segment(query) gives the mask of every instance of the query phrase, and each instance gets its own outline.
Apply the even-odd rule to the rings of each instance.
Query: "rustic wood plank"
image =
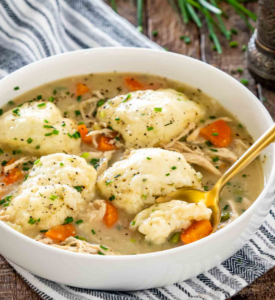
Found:
[[[199,39],[199,33],[195,25],[192,23],[185,25],[182,20],[179,14],[175,12],[168,0],[147,0],[148,33],[148,35],[153,41],[166,48],[170,51],[187,55],[196,58],[200,58]],[[184,41],[179,38],[182,36],[187,36],[191,38],[191,44],[186,45]],[[158,35],[154,37],[152,34],[153,29],[158,31]]]

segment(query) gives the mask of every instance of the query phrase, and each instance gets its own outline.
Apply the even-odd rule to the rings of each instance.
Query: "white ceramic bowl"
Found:
[[[264,150],[268,160],[264,165],[265,187],[261,194],[249,209],[235,221],[223,229],[195,243],[177,248],[156,253],[128,256],[103,256],[72,253],[41,244],[17,232],[0,221],[0,234],[1,238],[0,253],[9,260],[35,274],[54,281],[73,286],[88,288],[110,290],[133,290],[144,289],[166,285],[181,281],[197,275],[219,264],[237,251],[260,225],[270,208],[274,191],[274,175],[275,171],[274,158],[275,150],[273,145]],[[1,106],[14,97],[14,86],[20,86],[19,95],[40,85],[66,77],[92,73],[113,72],[134,72],[154,74],[183,82],[196,87],[215,98],[244,124],[255,140],[272,125],[273,121],[265,108],[249,90],[233,78],[213,67],[194,59],[184,56],[161,51],[131,48],[100,48],[73,52],[59,55],[45,59],[27,66],[11,74],[0,81],[1,96],[0,101]]]

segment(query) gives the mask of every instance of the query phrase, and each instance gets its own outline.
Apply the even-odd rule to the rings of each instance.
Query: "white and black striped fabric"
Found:
[[[99,0],[0,0],[0,78],[25,65],[45,57],[64,52],[85,48],[112,46],[124,46],[161,48],[136,31],[134,27],[111,10],[105,3]],[[269,214],[262,226],[243,248],[219,266],[205,273],[181,283],[161,288],[135,292],[109,292],[81,289],[58,284],[38,277],[12,264],[15,269],[36,292],[44,299],[72,299],[77,300],[101,299],[124,300],[128,299],[145,300],[180,300],[191,299],[196,300],[207,299],[216,300],[227,299],[262,275],[275,265],[275,201]]]

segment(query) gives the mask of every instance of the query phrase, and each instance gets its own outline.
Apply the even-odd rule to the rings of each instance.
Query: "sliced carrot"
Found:
[[[197,221],[195,222],[189,227],[184,231],[181,234],[181,239],[183,243],[188,244],[194,242],[203,238],[211,234],[211,233],[213,229],[211,224],[210,221],[206,220],[200,220],[202,221]]]
[[[108,143],[114,138],[107,137],[103,135],[101,135],[97,138],[98,148],[96,148],[100,151],[110,151],[115,150],[117,149],[115,145]]]
[[[200,135],[207,140],[209,140],[214,146],[223,148],[228,146],[231,142],[232,138],[232,132],[230,128],[225,121],[221,120],[218,120],[205,127],[200,130]]]
[[[7,185],[13,184],[14,183],[19,180],[24,178],[24,176],[22,172],[17,168],[14,168],[7,172],[7,174],[3,177],[2,181]]]
[[[89,92],[90,91],[89,87],[84,84],[80,83],[78,83],[76,89],[76,95],[78,96],[83,95]]]
[[[144,89],[144,85],[136,80],[137,79],[131,78],[126,77],[124,80],[126,85],[130,90],[131,91],[143,90]]]
[[[82,125],[78,125],[78,132],[80,133],[82,141],[85,143],[90,143],[92,142],[92,138],[91,136],[87,136],[88,132],[88,130],[85,124],[80,124]]]
[[[55,241],[60,242],[65,241],[68,237],[73,236],[75,236],[76,232],[76,231],[73,225],[71,224],[68,224],[64,225],[59,225],[55,227],[54,227],[45,233],[45,236]]]
[[[112,205],[106,202],[106,211],[104,217],[104,222],[107,227],[112,227],[118,220],[118,213],[116,208]]]

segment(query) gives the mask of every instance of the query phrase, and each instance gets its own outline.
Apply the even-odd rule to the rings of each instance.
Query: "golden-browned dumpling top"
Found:
[[[156,91],[150,90],[133,92],[127,95],[120,95],[108,101],[98,109],[97,116],[98,120],[106,123],[122,135],[125,141],[126,148],[147,148],[157,146],[161,143],[167,143],[177,136],[192,122],[198,122],[201,118],[203,114],[203,108],[198,104],[187,99],[185,95],[172,89],[161,89]]]
[[[102,194],[108,199],[112,200],[113,204],[131,214],[135,214],[139,212],[143,209],[155,203],[156,197],[163,196],[175,191],[179,188],[188,187],[201,188],[201,184],[199,180],[196,172],[186,161],[182,154],[158,148],[146,148],[148,149],[132,150],[128,158],[118,162],[104,172],[98,179],[98,186]]]
[[[3,114],[0,118],[0,145],[13,149],[19,149],[30,154],[40,156],[59,152],[72,153],[76,154],[80,152],[80,137],[75,133],[77,130],[77,126],[73,120],[62,118],[60,111],[52,102],[33,101],[35,102],[28,102]]]

